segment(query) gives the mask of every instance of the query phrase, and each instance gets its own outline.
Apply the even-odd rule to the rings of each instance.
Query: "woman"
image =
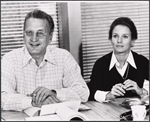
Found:
[[[95,63],[92,71],[91,80],[88,84],[90,91],[90,95],[89,100],[95,100],[101,102],[117,98],[118,97],[131,97],[135,96],[142,97],[146,95],[148,95],[148,89],[150,88],[147,89],[144,84],[147,83],[149,84],[149,60],[143,56],[136,53],[131,50],[131,47],[133,47],[136,39],[137,39],[137,30],[132,20],[126,17],[122,17],[118,18],[111,24],[109,32],[109,39],[111,42],[113,49],[113,51],[98,59]]]

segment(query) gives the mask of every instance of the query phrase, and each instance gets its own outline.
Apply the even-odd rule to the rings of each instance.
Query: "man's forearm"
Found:
[[[32,107],[31,102],[32,101],[31,97],[28,97],[24,95],[20,94],[12,94],[2,93],[2,109],[5,110],[12,110],[21,111],[29,107]]]
[[[58,89],[56,90],[57,94],[57,98],[61,101],[74,100],[81,100],[81,102],[86,102],[88,100],[89,94],[89,90],[87,89],[81,88],[83,89],[77,90],[78,89],[74,90],[76,88],[70,89],[72,88],[61,88],[63,89]]]

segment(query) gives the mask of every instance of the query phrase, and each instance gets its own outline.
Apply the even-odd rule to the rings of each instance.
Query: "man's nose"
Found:
[[[35,34],[34,33],[30,39],[33,43],[34,42],[38,41],[37,35]]]

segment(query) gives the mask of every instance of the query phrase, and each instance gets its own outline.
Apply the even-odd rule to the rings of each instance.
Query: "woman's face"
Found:
[[[122,25],[118,25],[113,29],[112,33],[112,37],[111,41],[115,54],[122,53],[129,53],[130,49],[134,44],[134,40],[131,39],[131,34],[130,29],[126,26]]]

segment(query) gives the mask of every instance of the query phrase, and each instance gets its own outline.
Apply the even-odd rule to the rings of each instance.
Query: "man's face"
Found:
[[[27,48],[27,49],[31,56],[44,56],[46,51],[47,46],[48,46],[51,41],[52,37],[52,34],[49,34],[49,25],[46,19],[38,19],[34,18],[31,18],[27,19],[25,27],[24,41],[25,45]],[[42,35],[44,36],[41,36]]]

